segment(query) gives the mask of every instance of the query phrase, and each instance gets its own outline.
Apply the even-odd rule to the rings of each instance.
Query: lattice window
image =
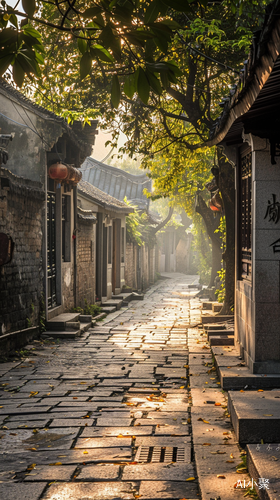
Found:
[[[244,279],[251,279],[251,259],[252,225],[251,209],[252,199],[252,184],[251,180],[252,168],[252,154],[250,153],[242,157],[241,158],[241,211],[240,215],[241,229],[241,277]]]

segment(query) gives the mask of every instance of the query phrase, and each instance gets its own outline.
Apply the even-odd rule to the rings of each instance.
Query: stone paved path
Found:
[[[22,362],[0,363],[0,498],[7,500],[117,500],[200,499],[193,455],[190,426],[189,382],[187,378],[188,352],[187,329],[200,321],[199,303],[193,300],[191,311],[189,297],[195,292],[187,285],[197,283],[196,277],[175,274],[172,278],[161,281],[145,295],[144,301],[131,303],[129,307],[115,313],[75,341],[62,341],[34,342],[29,346],[30,356]],[[190,335],[190,352],[197,352],[196,340]]]

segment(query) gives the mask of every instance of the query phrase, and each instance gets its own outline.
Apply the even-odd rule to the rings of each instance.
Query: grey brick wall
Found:
[[[42,227],[44,204],[44,195],[34,189],[19,185],[13,186],[11,183],[10,187],[0,187],[0,231],[11,236],[15,245],[12,262],[0,268],[0,335],[10,332],[19,330],[38,325],[39,315],[39,305],[43,290],[42,243]]]

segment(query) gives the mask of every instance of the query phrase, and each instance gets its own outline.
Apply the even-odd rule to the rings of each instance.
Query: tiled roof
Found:
[[[123,202],[111,196],[97,188],[85,180],[81,180],[78,184],[78,193],[84,194],[98,205],[103,207],[109,210],[120,212],[128,214],[134,211],[131,207],[129,207]]]
[[[126,172],[118,168],[107,165],[93,159],[92,157],[88,157],[83,164],[81,168],[83,175],[83,179],[87,181],[102,191],[121,201],[126,197],[130,201],[137,205],[140,209],[144,210],[148,208],[149,201],[143,192],[144,187],[150,192],[152,187],[152,182],[145,173],[138,175],[134,175]]]
[[[94,136],[97,132],[95,131],[98,121],[93,119],[91,127],[87,126],[83,130],[80,123],[75,123],[71,126],[66,122],[64,118],[38,105],[29,99],[22,93],[17,90],[4,79],[0,80],[0,93],[9,99],[40,116],[43,120],[53,121],[61,125],[64,130],[78,146],[92,146],[94,143]]]

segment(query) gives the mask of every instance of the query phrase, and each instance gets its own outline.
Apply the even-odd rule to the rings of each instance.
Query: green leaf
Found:
[[[162,0],[163,4],[174,9],[175,10],[181,12],[188,12],[190,9],[190,7],[187,0]]]
[[[157,95],[161,95],[162,93],[162,88],[159,81],[156,76],[147,69],[146,71],[146,75],[148,79],[150,85]]]
[[[102,13],[102,11],[101,7],[93,7],[86,9],[82,15],[85,18],[89,19],[95,17],[97,15]]]
[[[130,98],[132,98],[134,94],[137,90],[137,84],[138,74],[136,71],[135,73],[128,75],[126,78],[123,89],[124,93]]]
[[[99,37],[103,42],[103,44],[111,49],[115,57],[118,61],[121,59],[121,45],[117,33],[115,37],[115,35],[112,30],[110,26],[106,25]]]
[[[79,51],[83,54],[87,51],[87,42],[85,38],[84,37],[84,33],[81,31],[80,31],[78,40],[77,42]]]
[[[82,80],[89,74],[91,73],[92,62],[92,58],[89,52],[85,52],[82,57],[80,61],[80,75]]]
[[[29,24],[28,24],[23,27],[24,34],[25,33],[35,38],[40,39],[41,39],[41,34]]]
[[[167,89],[169,86],[169,81],[167,71],[162,71],[161,73],[160,71],[160,76],[162,84],[164,89]]]
[[[165,19],[165,20],[160,21],[156,23],[157,26],[160,25],[166,26],[172,30],[178,29],[182,29],[181,28],[180,24],[173,20],[169,19]]]
[[[93,57],[96,57],[96,55],[99,59],[105,62],[114,63],[114,59],[110,52],[102,46],[98,44],[97,44],[90,48],[91,55],[92,53]]]
[[[145,104],[149,103],[148,102],[150,89],[150,85],[144,71],[140,66],[139,69],[139,74],[137,84],[137,91],[140,98],[143,102]]]
[[[2,76],[8,68],[12,62],[14,58],[14,55],[12,54],[8,54],[0,58],[0,75]]]
[[[160,12],[160,2],[157,0],[151,0],[151,1],[150,5],[146,8],[146,10],[144,18],[144,23],[146,24],[153,23],[157,18]]]
[[[17,28],[18,28],[18,23],[17,18],[15,14],[12,14],[11,13],[10,18],[9,20],[11,24]]]
[[[22,0],[22,6],[24,10],[28,16],[28,17],[32,18],[36,10],[36,1],[34,0]]]
[[[13,66],[13,78],[18,87],[22,87],[24,80],[25,73],[21,65],[17,59],[16,59]]]
[[[118,77],[117,75],[113,75],[112,81],[111,98],[112,103],[114,107],[114,108],[118,108],[120,102],[121,94],[119,82]]]
[[[178,68],[177,64],[173,61],[167,61],[169,62],[165,62],[165,63],[169,70],[170,70],[177,76],[181,76],[183,75],[182,71]]]

